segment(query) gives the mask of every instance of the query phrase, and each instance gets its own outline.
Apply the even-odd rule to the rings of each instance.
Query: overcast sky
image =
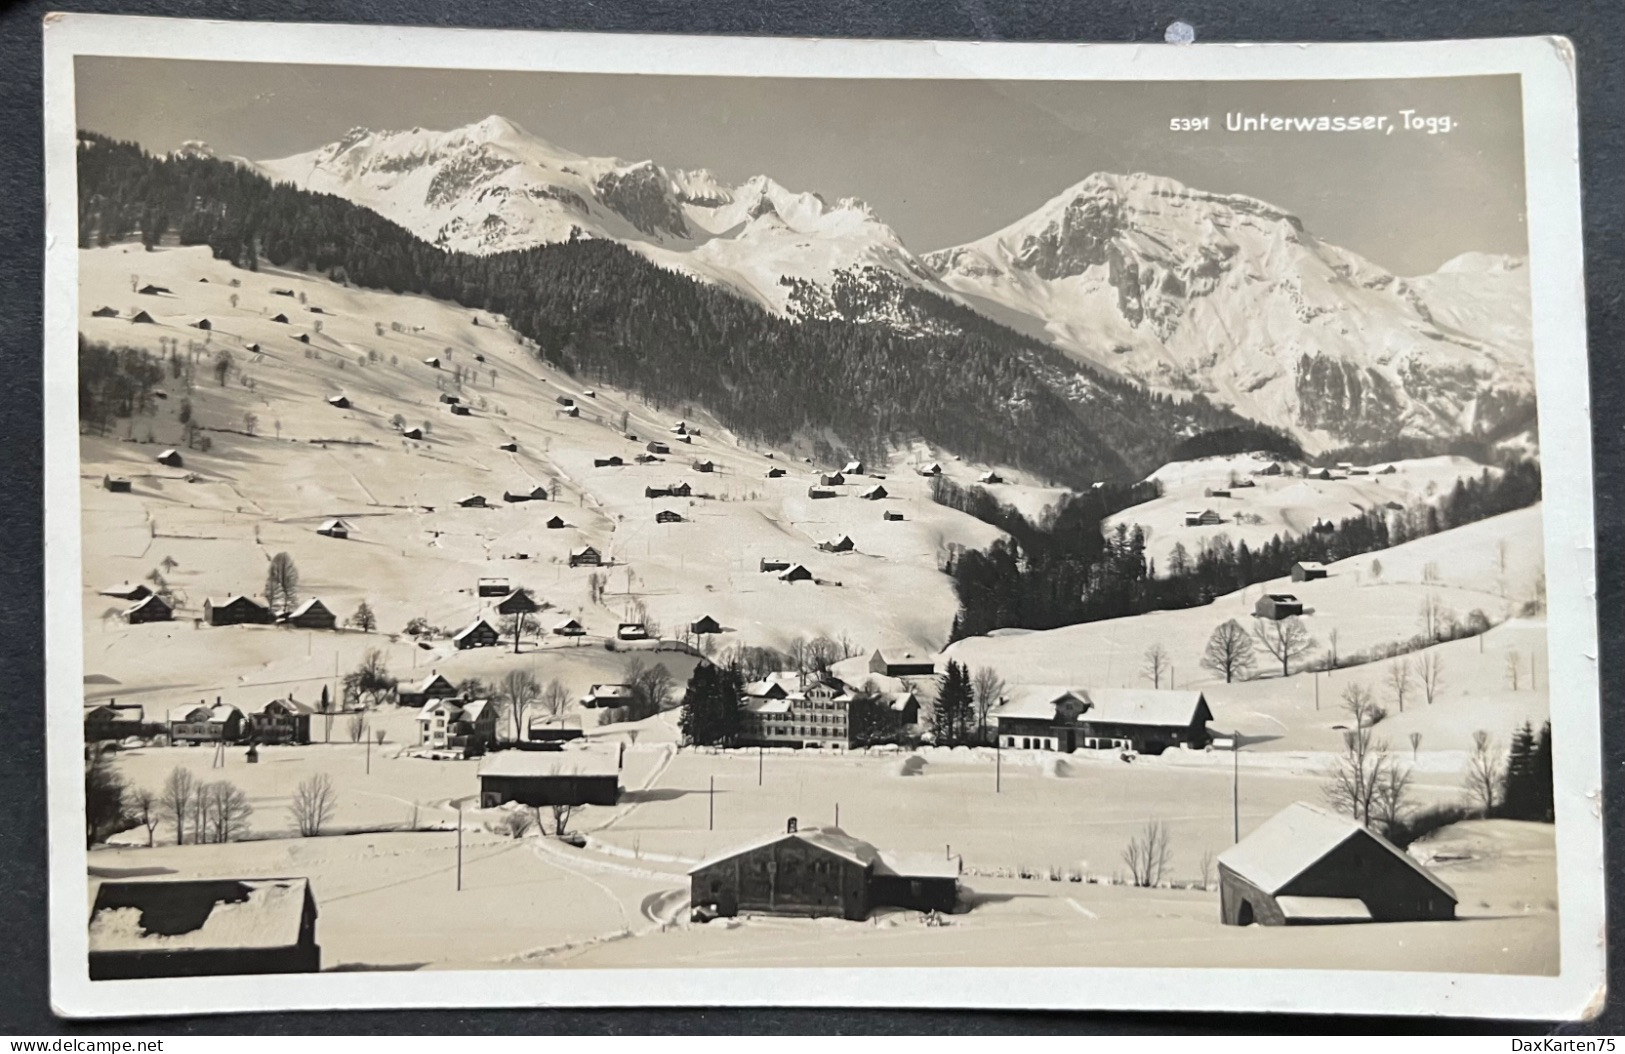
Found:
[[[763,172],[792,189],[865,199],[916,253],[974,240],[1021,217],[1094,171],[1150,171],[1210,192],[1248,194],[1300,215],[1311,232],[1401,274],[1426,273],[1462,251],[1526,252],[1520,92],[1517,77],[1371,81],[1172,83],[816,80],[449,71],[81,57],[76,62],[79,125],[165,152],[187,139],[205,139],[219,152],[261,160],[302,152],[337,139],[352,127],[450,129],[497,113],[569,151],[711,170],[729,183]],[[1403,109],[1451,116],[1459,126],[1449,134],[1226,133],[1225,113],[1396,115]],[[1172,133],[1168,121],[1182,115],[1209,115],[1213,131]]]

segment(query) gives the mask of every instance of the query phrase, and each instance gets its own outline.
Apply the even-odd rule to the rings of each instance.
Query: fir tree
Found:
[[[949,660],[947,667],[939,682],[938,696],[932,711],[932,727],[936,744],[942,746],[961,745],[969,739],[974,723],[974,688],[966,667],[954,660]]]
[[[679,726],[689,744],[703,746],[728,745],[737,740],[741,729],[741,708],[742,680],[737,668],[724,668],[702,661],[695,668],[686,687],[679,717]]]

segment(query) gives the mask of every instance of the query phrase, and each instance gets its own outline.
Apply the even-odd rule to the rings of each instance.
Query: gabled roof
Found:
[[[139,601],[126,610],[126,615],[131,614],[155,606],[164,608],[166,610],[172,610],[158,595],[152,594]]]
[[[1282,810],[1218,856],[1218,862],[1270,895],[1277,893],[1332,851],[1353,837],[1369,837],[1454,900],[1455,892],[1428,869],[1380,835],[1349,817],[1303,802],[1297,802]]]
[[[503,750],[484,756],[476,773],[481,777],[552,777],[563,776],[618,777],[619,771],[616,756],[585,750],[543,751],[519,750]]]
[[[868,867],[878,862],[879,854],[875,847],[846,833],[838,827],[808,827],[794,832],[778,831],[729,848],[692,866],[687,873],[692,874],[710,866],[746,853],[787,840],[798,840],[849,861],[861,867]]]
[[[468,701],[462,705],[462,715],[465,720],[472,722],[476,722],[489,710],[494,713],[494,705],[492,701],[487,699]]]
[[[1011,698],[993,712],[995,717],[1027,718],[1043,720],[1055,719],[1059,703],[1069,701],[1080,709],[1078,720],[1103,723],[1165,727],[1185,727],[1198,720],[1205,722],[1213,719],[1202,692],[1190,690],[1072,688],[1058,685],[1030,685],[1013,688]]]
[[[453,636],[453,640],[460,640],[468,636],[483,626],[492,633],[496,631],[482,618],[477,618],[475,621]]]
[[[272,704],[277,704],[295,714],[313,714],[317,712],[313,705],[290,698],[279,698],[269,700],[254,706],[249,707],[248,713],[264,713]]]
[[[576,619],[572,617],[561,622],[556,625],[554,629],[581,628],[582,624]]]
[[[1327,566],[1325,563],[1317,561],[1298,561],[1296,565],[1306,570],[1326,570]]]
[[[349,524],[344,520],[340,518],[335,518],[324,521],[319,528],[321,530],[343,530],[347,532],[354,530],[353,526]]]
[[[570,551],[570,556],[582,556],[589,552],[598,553],[597,547],[589,545],[572,548]]]
[[[189,880],[151,879],[102,883],[89,922],[90,952],[170,952],[292,947],[300,943],[306,907],[312,900],[307,878],[258,878]]]
[[[433,673],[424,680],[418,690],[418,694],[426,694],[435,689],[436,684],[443,684],[448,690],[455,691],[450,681],[443,676],[437,673]]]
[[[144,707],[140,704],[119,704],[110,702],[97,704],[84,704],[84,714],[86,718],[93,714],[105,711],[107,715],[107,720],[116,722],[140,723],[144,720],[145,714]]]
[[[634,691],[630,685],[616,683],[614,684],[592,684],[585,698],[600,699],[631,699]]]
[[[319,598],[312,597],[306,600],[290,611],[286,617],[290,619],[296,618],[313,611],[319,610],[329,615],[333,614]]]
[[[189,722],[194,714],[206,712],[207,716],[198,719],[212,723],[224,723],[230,719],[233,714],[241,714],[240,710],[235,705],[222,703],[214,706],[185,705],[172,708],[165,714],[169,722]]]

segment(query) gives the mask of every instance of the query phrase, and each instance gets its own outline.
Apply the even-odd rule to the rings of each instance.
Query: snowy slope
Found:
[[[763,175],[729,187],[707,171],[668,170],[651,161],[631,163],[614,158],[584,157],[535,137],[504,118],[494,116],[455,131],[380,132],[357,128],[338,141],[310,152],[254,165],[268,177],[313,191],[335,194],[372,209],[437,245],[466,252],[491,253],[584,237],[610,238],[625,243],[657,263],[722,284],[778,313],[791,311],[792,288],[783,280],[803,279],[828,288],[838,272],[877,268],[919,285],[935,285],[933,276],[861,200],[843,199],[832,205],[816,194],[791,191]]]
[[[1156,176],[1094,174],[1030,214],[981,240],[926,255],[926,261],[948,284],[985,312],[1098,364],[1158,388],[1203,392],[1255,419],[1291,430],[1314,446],[1406,434],[1453,435],[1486,423],[1532,391],[1527,274],[1520,261],[1469,253],[1424,279],[1405,279],[1313,236],[1296,216],[1253,198],[1210,194]]]

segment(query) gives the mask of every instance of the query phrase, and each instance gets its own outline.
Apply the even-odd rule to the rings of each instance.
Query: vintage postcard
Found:
[[[62,1014],[94,1016],[293,1008],[673,1004],[1199,1009],[1582,1017],[1601,1000],[1604,952],[1590,448],[1572,53],[1560,38],[1415,44],[1143,47],[609,36],[67,17],[47,19],[47,528],[53,991]]]

